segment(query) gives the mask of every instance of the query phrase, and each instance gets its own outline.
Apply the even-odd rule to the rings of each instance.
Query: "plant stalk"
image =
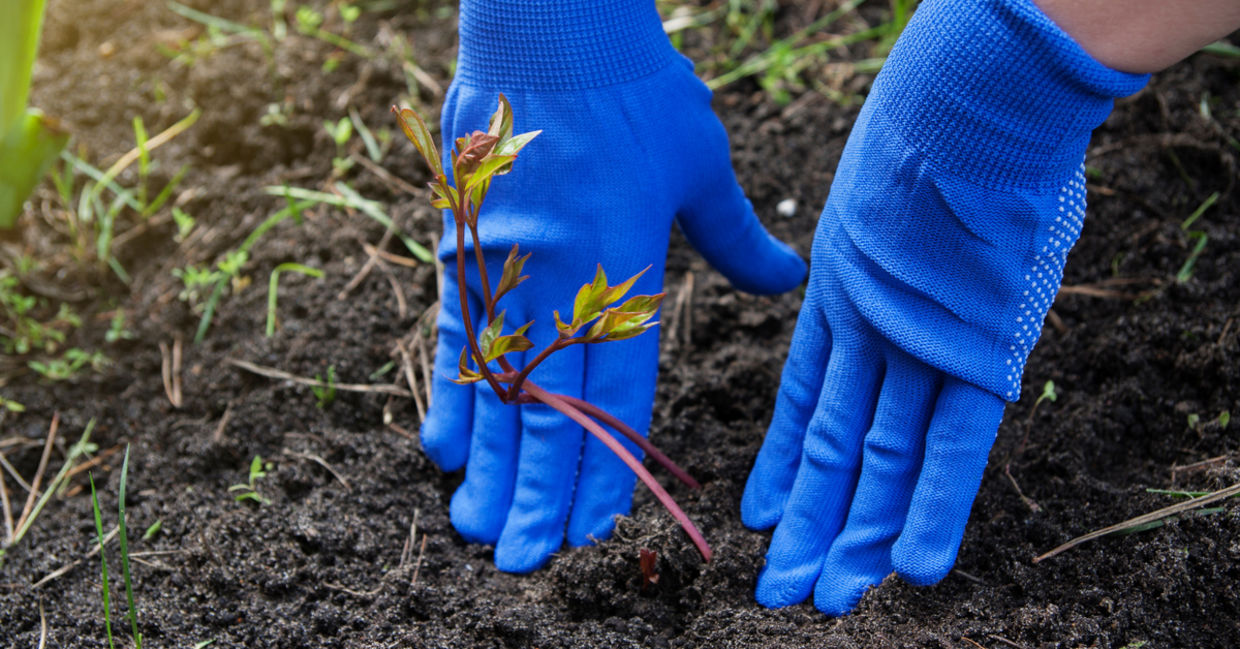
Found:
[[[625,463],[654,494],[659,501],[673,516],[689,536],[703,557],[704,561],[710,562],[712,551],[702,535],[693,523],[662,486],[634,455],[613,436],[605,431],[600,425],[559,397],[543,390],[536,385],[526,382],[526,391],[535,399],[562,413],[585,428],[605,445]]]

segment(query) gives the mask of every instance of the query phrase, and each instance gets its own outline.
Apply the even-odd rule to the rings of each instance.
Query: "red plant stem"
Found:
[[[495,302],[492,298],[491,290],[483,252],[476,225],[470,225],[469,227],[475,252],[476,262],[478,266],[488,324],[489,325],[495,318]]]
[[[689,536],[703,557],[704,561],[709,562],[712,552],[704,538],[693,523],[662,486],[631,452],[597,423],[558,396],[547,392],[530,382],[526,382],[526,391],[530,396],[560,412],[585,428],[603,443],[625,463],[652,492],[677,521]]]
[[[662,466],[683,483],[692,488],[698,489],[702,486],[690,475],[656,447],[646,438],[615,416],[589,402],[566,395],[560,394],[554,395],[585,414],[596,419],[621,433],[638,446],[655,461]]]
[[[572,343],[566,343],[565,339],[561,338],[552,342],[543,350],[530,362],[523,367],[513,380],[508,389],[507,398],[510,400],[515,400],[519,394],[521,389],[527,378],[534,368],[553,353],[567,346]],[[509,366],[504,368],[509,371]]]
[[[461,221],[457,221],[456,228],[457,242],[456,261],[460,304],[469,347],[473,353],[480,372],[499,398],[504,401],[506,397],[505,392],[485,362],[485,358],[478,345],[472,322],[472,317],[468,306],[465,265],[464,246],[464,233]]]

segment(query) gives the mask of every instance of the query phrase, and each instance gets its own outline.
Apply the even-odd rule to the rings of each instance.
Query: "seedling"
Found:
[[[315,379],[321,385],[312,385],[311,389],[316,398],[316,406],[320,409],[324,409],[333,402],[336,396],[336,373],[333,364],[327,368],[325,380],[320,374],[315,374]]]
[[[269,282],[266,334],[269,338],[274,335],[276,320],[277,295],[279,274],[286,271],[291,271],[317,278],[323,277],[324,271],[293,262],[286,262],[279,265],[271,272]]]
[[[477,131],[457,139],[449,157],[456,186],[449,181],[428,127],[414,111],[392,106],[404,132],[432,171],[433,207],[450,209],[456,226],[456,264],[460,305],[469,345],[461,351],[456,382],[463,384],[485,383],[502,402],[512,404],[544,403],[585,428],[619,457],[647,485],[688,534],[707,562],[712,550],[695,526],[641,462],[601,424],[620,432],[692,488],[699,485],[631,427],[596,406],[576,398],[547,392],[528,378],[532,370],[552,354],[573,345],[609,343],[635,337],[657,325],[653,319],[665,294],[624,297],[644,271],[612,286],[600,264],[592,281],[582,286],[576,296],[570,318],[566,322],[558,311],[553,313],[558,336],[521,369],[515,368],[505,354],[533,350],[534,344],[524,335],[531,323],[523,324],[511,333],[504,333],[504,312],[496,312],[499,300],[529,277],[520,275],[529,255],[520,256],[518,244],[513,246],[504,264],[501,278],[494,289],[488,277],[478,229],[479,212],[493,179],[510,171],[518,154],[540,131],[513,135],[513,115],[508,101],[501,93],[498,108],[491,117],[487,132]],[[482,332],[475,333],[467,297],[465,232],[467,228],[473,243],[487,323]]]
[[[1175,277],[1177,283],[1186,283],[1192,276],[1194,266],[1208,242],[1208,234],[1203,230],[1193,230],[1189,229],[1204,213],[1208,209],[1216,203],[1220,196],[1219,192],[1213,192],[1181,225],[1181,229],[1189,241],[1193,242],[1193,246],[1188,257],[1180,268]]]
[[[137,613],[133,595],[125,516],[125,497],[128,471],[129,449],[127,445],[120,480],[118,502],[118,533],[123,579],[128,607],[127,617],[130,623],[132,635],[136,649],[141,649],[142,636],[138,631],[136,619]],[[109,648],[114,647],[111,625],[110,589],[106,558],[104,550],[105,540],[99,503],[92,474],[89,478],[91,493],[92,507],[100,554],[102,580],[102,595],[105,617],[105,627]]]
[[[353,134],[353,124],[347,116],[336,122],[325,120],[323,124],[325,130],[333,140],[336,150],[336,154],[332,161],[333,175],[337,177],[343,176],[355,163],[347,155],[346,147]]]
[[[265,477],[272,467],[270,463],[265,463],[260,455],[256,455],[251,462],[249,469],[247,483],[241,484],[235,484],[229,487],[229,492],[235,492],[234,500],[238,502],[249,500],[266,506],[272,502],[257,491],[257,481]]]

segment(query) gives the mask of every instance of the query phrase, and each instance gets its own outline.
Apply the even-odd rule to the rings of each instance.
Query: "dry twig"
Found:
[[[59,424],[59,415],[57,411],[53,416],[42,455],[34,477],[31,483],[27,499],[21,515],[16,524],[17,529],[21,529],[24,525],[32,510],[38,497],[38,490],[47,466],[58,430]]]
[[[417,381],[412,363],[411,355],[408,348],[403,341],[398,339],[397,344],[403,370],[411,394],[412,394],[419,417],[419,422],[424,421],[426,417],[426,408],[419,390]]]
[[[284,380],[303,385],[322,387],[333,387],[337,390],[342,391],[366,393],[382,393],[407,398],[413,397],[409,392],[398,387],[390,385],[348,384],[337,383],[331,384],[327,382],[299,376],[280,370],[237,359],[227,358],[225,362],[246,371],[269,378]]]
[[[1203,496],[1169,506],[1089,533],[1075,538],[1033,559],[1034,563],[1050,558],[1079,545],[1109,534],[1129,529],[1136,526],[1160,520],[1176,514],[1194,509],[1203,505],[1218,501],[1235,495],[1240,494],[1240,482],[1228,487]]]

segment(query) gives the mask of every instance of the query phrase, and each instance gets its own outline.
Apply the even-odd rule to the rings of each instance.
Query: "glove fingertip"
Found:
[[[782,517],[785,497],[776,496],[756,470],[751,475],[742,496],[741,507],[741,521],[747,528],[757,531],[769,529],[777,525]]]
[[[462,428],[453,421],[446,421],[448,418],[429,413],[420,430],[420,443],[423,451],[441,471],[450,472],[457,471],[463,467],[468,457],[468,443],[463,443],[454,432]]]
[[[494,560],[496,568],[503,572],[518,574],[527,574],[543,567],[548,563],[551,557],[559,548],[560,544],[558,535],[553,541],[549,538],[536,539],[528,538],[514,538],[504,534],[496,545]]]
[[[814,599],[815,606],[818,610],[831,617],[842,617],[852,612],[865,594],[872,584],[866,578],[856,578],[849,580],[840,580],[820,578],[815,588]]]
[[[903,580],[915,586],[928,586],[936,584],[948,575],[954,565],[957,553],[958,543],[936,548],[927,547],[915,548],[913,543],[905,543],[902,539],[894,545],[892,552],[892,561],[895,572]]]
[[[808,273],[808,264],[791,246],[768,234],[765,243],[758,246],[767,250],[749,250],[749,263],[735,266],[721,270],[736,288],[745,292],[760,295],[774,295],[794,289],[804,281]]]

